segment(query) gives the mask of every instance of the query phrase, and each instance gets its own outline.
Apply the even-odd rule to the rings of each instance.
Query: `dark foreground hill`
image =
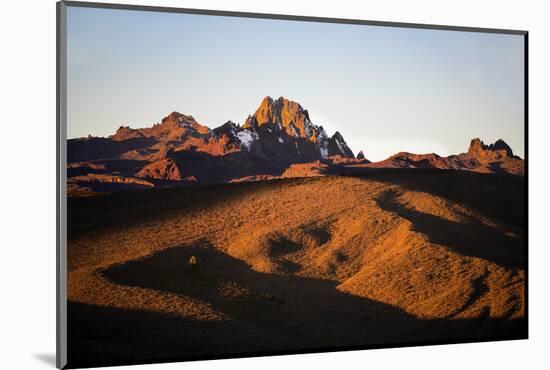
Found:
[[[525,275],[524,182],[522,177],[447,170],[371,170],[347,176],[300,178],[115,193],[69,200],[68,251],[69,365],[81,366],[255,353],[313,350],[437,342],[526,338],[527,332],[525,317]],[[194,269],[188,262],[193,255],[199,262]]]

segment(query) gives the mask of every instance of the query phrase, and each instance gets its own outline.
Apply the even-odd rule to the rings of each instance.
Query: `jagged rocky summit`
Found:
[[[68,140],[68,160],[71,165],[70,172],[81,176],[97,170],[89,168],[92,163],[104,162],[104,172],[113,171],[126,176],[161,181],[179,181],[222,182],[241,177],[252,176],[274,176],[282,174],[290,165],[318,161],[330,161],[331,157],[341,160],[355,159],[354,154],[339,131],[330,137],[322,126],[312,123],[309,113],[298,103],[281,97],[275,100],[266,96],[254,113],[248,116],[242,125],[229,121],[213,129],[199,123],[190,115],[172,112],[158,123],[146,128],[131,128],[123,125],[112,135],[106,138],[92,137]]]

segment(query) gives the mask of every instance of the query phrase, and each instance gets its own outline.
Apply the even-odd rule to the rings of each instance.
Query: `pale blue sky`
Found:
[[[524,156],[524,83],[523,36],[321,23],[68,7],[68,137],[109,136],[119,126],[148,127],[173,111],[192,115],[199,122],[213,128],[229,120],[240,123],[255,110],[264,96],[285,97],[296,101],[309,111],[313,122],[324,127],[329,135],[339,130],[354,152],[362,150],[370,160],[381,160],[399,151],[448,155],[466,151],[470,138],[479,137],[487,143],[503,138],[519,156]]]

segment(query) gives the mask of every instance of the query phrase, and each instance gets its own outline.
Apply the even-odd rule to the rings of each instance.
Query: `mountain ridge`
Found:
[[[504,140],[499,139],[494,143],[487,145],[477,137],[471,140],[467,151],[463,153],[450,155],[445,157],[434,153],[418,154],[406,152],[399,152],[391,156],[384,160],[368,164],[367,166],[373,168],[427,168],[444,169],[467,170],[486,173],[506,173],[518,175],[524,175],[524,161],[519,156],[515,155],[509,145]]]
[[[228,152],[241,150],[252,151],[259,141],[268,148],[261,148],[258,155],[270,156],[270,146],[287,142],[293,143],[294,149],[289,146],[284,151],[292,153],[293,158],[287,158],[292,162],[302,162],[337,155],[344,157],[354,157],[353,153],[339,132],[335,132],[333,136],[329,137],[323,127],[312,123],[308,111],[297,102],[280,97],[276,100],[266,96],[254,113],[246,118],[242,125],[229,121],[212,129],[197,122],[191,115],[187,115],[174,111],[152,126],[144,128],[132,128],[128,126],[120,126],[114,134],[106,138],[100,138],[94,137],[71,139],[74,143],[81,140],[110,139],[118,143],[138,139],[153,139],[157,141],[155,149],[166,146],[170,149],[181,150],[192,148],[196,150],[216,154],[224,154]]]
[[[282,97],[275,99],[268,96],[263,98],[257,109],[240,124],[230,121],[212,129],[196,121],[193,116],[173,111],[152,126],[143,128],[119,127],[114,134],[107,137],[88,137],[68,140],[68,180],[71,189],[77,189],[79,194],[98,192],[145,187],[144,179],[155,186],[178,186],[193,183],[254,181],[283,177],[302,177],[332,175],[378,168],[452,169],[491,173],[505,173],[524,175],[524,161],[514,154],[509,145],[502,139],[488,145],[478,138],[472,139],[467,152],[445,157],[434,154],[419,154],[399,152],[382,161],[371,163],[361,150],[356,157],[338,130],[330,137],[322,126],[313,123],[309,112],[296,102]],[[110,185],[106,182],[110,178],[118,179]],[[99,186],[98,174],[104,175]]]

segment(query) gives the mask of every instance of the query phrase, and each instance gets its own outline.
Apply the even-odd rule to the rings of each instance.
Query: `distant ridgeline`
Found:
[[[473,170],[478,172],[523,174],[524,161],[513,154],[511,148],[502,140],[486,146],[479,138],[472,140],[468,152],[447,157],[430,154],[399,153],[381,162],[371,163],[360,150],[356,158],[340,133],[336,131],[330,138],[322,127],[312,123],[309,113],[298,103],[281,97],[276,100],[266,96],[255,112],[241,125],[229,121],[213,130],[200,124],[191,116],[173,112],[151,127],[138,129],[121,126],[114,135],[107,138],[91,137],[68,140],[68,190],[70,195],[77,196],[91,195],[100,192],[163,186],[176,186],[199,182],[203,183],[248,181],[287,177],[316,176],[384,167],[401,168],[431,168]]]

